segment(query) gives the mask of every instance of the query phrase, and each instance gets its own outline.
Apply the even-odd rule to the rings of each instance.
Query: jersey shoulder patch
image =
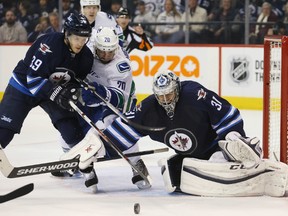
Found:
[[[130,64],[129,66],[128,62],[124,61],[120,62],[116,65],[116,66],[119,72],[122,73],[130,71],[131,69]]]

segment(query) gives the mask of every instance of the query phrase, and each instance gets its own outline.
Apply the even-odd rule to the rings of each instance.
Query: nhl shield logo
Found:
[[[233,81],[237,83],[243,82],[247,80],[249,76],[249,73],[248,68],[249,62],[245,59],[247,58],[242,59],[240,58],[236,58],[238,59],[233,59],[231,62],[231,68],[230,73]]]

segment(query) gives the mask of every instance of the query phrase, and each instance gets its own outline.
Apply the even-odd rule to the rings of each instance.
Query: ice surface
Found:
[[[95,215],[100,216],[111,216],[113,215],[124,216],[134,215],[133,207],[135,203],[140,203],[141,209],[139,215],[154,216],[175,216],[180,215],[209,216],[222,215],[220,216],[253,215],[272,215],[283,216],[288,214],[288,198],[257,197],[227,198],[199,197],[182,194],[169,194],[165,191],[157,162],[160,158],[168,156],[174,152],[170,151],[166,153],[142,156],[147,166],[153,179],[153,188],[146,190],[139,190],[131,182],[132,171],[128,164],[122,160],[118,160],[98,163],[96,166],[99,182],[98,186],[99,190],[98,194],[93,194],[83,185],[83,179],[61,179],[53,177],[49,174],[38,175],[20,178],[7,179],[0,173],[0,195],[5,194],[19,187],[32,182],[35,184],[35,189],[29,194],[14,200],[0,204],[0,216],[7,216],[87,216]],[[58,137],[58,133],[51,125],[50,121],[44,112],[37,108],[29,114],[25,122],[21,135],[15,136],[14,140],[5,150],[8,158],[14,166],[21,166],[52,161],[57,160],[62,151],[57,143]],[[241,111],[243,117],[245,121],[245,127],[248,136],[257,136],[262,140],[262,112],[258,111]],[[141,150],[144,150],[165,147],[144,137],[140,145]]]

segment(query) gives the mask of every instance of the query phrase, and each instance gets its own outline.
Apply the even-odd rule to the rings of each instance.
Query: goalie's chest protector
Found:
[[[165,144],[173,148],[177,153],[182,154],[188,155],[192,157],[204,159],[208,159],[210,157],[210,153],[207,154],[208,149],[211,149],[217,136],[213,129],[211,127],[210,122],[205,113],[200,112],[192,107],[188,106],[178,106],[174,115],[173,119],[166,122],[167,129],[163,135],[163,140]]]
[[[186,94],[181,94],[178,103],[177,103],[173,119],[170,119],[163,108],[157,103],[156,99],[148,105],[149,109],[145,114],[144,122],[141,124],[155,126],[166,126],[165,130],[158,132],[149,132],[149,136],[154,140],[164,143],[175,150],[177,153],[201,159],[208,159],[218,146],[216,141],[217,135],[211,124],[207,111],[195,106],[192,97],[186,97]],[[181,92],[185,91],[185,87],[184,85]],[[145,103],[143,108],[145,110]]]

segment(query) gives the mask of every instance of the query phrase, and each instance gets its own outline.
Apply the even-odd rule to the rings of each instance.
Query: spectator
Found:
[[[131,13],[131,17],[135,17],[137,14],[138,16],[137,7],[139,0],[127,0],[127,8],[130,12]],[[146,4],[146,3],[144,0],[145,4]],[[150,11],[149,9],[148,11]]]
[[[198,0],[198,6],[205,9],[207,12],[207,14],[210,14],[211,11],[214,7],[215,3],[217,4],[219,0]],[[185,2],[187,0],[181,0]]]
[[[143,0],[145,3],[146,9],[147,11],[151,11],[155,17],[158,17],[160,13],[164,12],[165,10],[165,1],[163,0]],[[181,3],[181,0],[173,0],[176,8],[178,12],[179,10],[180,14],[184,9]],[[138,12],[138,11],[136,11],[135,13],[137,16]],[[136,5],[137,7],[137,4]]]
[[[110,9],[112,0],[104,0],[106,1],[102,0],[101,5],[101,11],[105,12],[106,14]]]
[[[58,5],[55,5],[54,1],[48,0],[39,0],[34,6],[33,10],[37,15],[37,17],[46,16],[48,17],[49,13],[57,11]]]
[[[17,7],[16,8],[16,3],[15,1],[7,0],[1,0],[0,3],[0,27],[5,21],[5,12],[7,9],[11,9],[11,10],[15,11]]]
[[[48,17],[49,19],[50,26],[46,29],[44,33],[56,32],[60,32],[61,31],[59,23],[59,16],[57,12],[51,12]]]
[[[23,0],[19,2],[18,7],[19,14],[18,15],[18,19],[22,24],[26,30],[28,34],[33,31],[33,29],[35,25],[34,18],[33,20],[33,15],[30,10],[30,5],[28,1],[27,0]]]
[[[221,4],[219,8],[214,8],[210,14],[208,16],[208,21],[215,21],[220,23],[214,24],[209,26],[209,30],[211,34],[211,35],[208,36],[213,39],[207,42],[217,43],[221,43],[224,44],[231,43],[231,24],[228,22],[232,22],[235,18],[236,14],[236,10],[232,7],[232,0],[222,0]]]
[[[146,51],[150,50],[153,46],[154,45],[150,39],[144,32],[143,27],[142,29],[141,25],[135,26],[133,27],[129,26],[129,24],[131,20],[131,16],[130,11],[126,8],[121,7],[118,13],[116,21],[117,21],[118,25],[122,27],[124,38],[123,47],[129,54],[133,49],[137,49],[141,50]]]
[[[284,12],[284,16],[282,20],[284,24],[288,25],[288,1],[283,7]]]
[[[164,6],[165,10],[165,11],[159,14],[156,20],[157,23],[167,23],[162,25],[157,25],[155,30],[156,34],[154,38],[154,42],[157,43],[179,43],[183,42],[183,39],[184,35],[183,31],[180,31],[180,26],[178,25],[173,25],[173,23],[182,21],[181,20],[181,16],[180,12],[177,11],[176,6],[173,0],[165,0]]]
[[[284,15],[284,7],[287,1],[288,0],[265,0],[265,2],[267,2],[271,4],[273,13],[277,16],[278,20],[279,20],[283,19]]]
[[[208,18],[207,17],[207,13],[206,9],[203,8],[198,5],[198,1],[196,0],[188,0],[188,6],[189,10],[188,19],[189,22],[206,22]],[[201,35],[205,26],[200,24],[198,25],[194,24],[190,24],[192,25],[189,25],[189,43],[202,43],[203,41],[202,35]],[[186,12],[182,15],[182,19],[181,19],[184,23],[186,20]],[[184,25],[184,27],[184,32],[186,29]]]
[[[112,15],[116,20],[117,16],[119,10],[122,6],[122,1],[120,0],[112,0],[111,3],[110,9],[107,11],[107,13]]]
[[[79,12],[77,11],[73,8],[73,7],[71,3],[71,0],[62,0],[62,11],[63,15],[62,20],[62,24],[63,26],[65,21],[71,13],[77,14]]]
[[[39,18],[39,22],[36,26],[34,30],[34,31],[31,32],[28,36],[28,42],[31,43],[35,41],[35,40],[46,32],[46,29],[50,26],[49,19],[48,17],[43,16]]]
[[[27,31],[19,21],[17,21],[17,18],[14,11],[10,10],[7,10],[5,14],[5,20],[4,24],[0,27],[0,43],[13,43],[18,42],[23,43],[27,42]]]
[[[244,43],[245,24],[245,5],[243,5],[238,11],[234,19],[235,22],[237,22],[239,23],[237,24],[233,24],[231,28],[231,32],[232,38],[231,42],[234,44],[240,44]],[[254,0],[249,3],[249,9],[250,13],[249,20],[251,22],[256,22],[257,20],[258,15],[260,14],[261,9],[262,8],[257,5],[255,0]],[[241,24],[239,24],[241,22],[243,23]]]
[[[279,21],[275,23],[273,27],[273,28],[268,30],[267,35],[287,35],[287,30],[286,25],[281,21]]]
[[[155,26],[150,25],[146,25],[146,23],[155,22],[156,20],[156,18],[151,11],[147,11],[145,6],[145,2],[140,0],[137,6],[137,10],[138,9],[139,13],[138,15],[134,17],[133,22],[136,23],[140,23],[142,26],[146,34],[151,37],[153,34],[154,36]]]
[[[271,22],[276,22],[277,20],[277,16],[273,13],[271,4],[267,2],[264,2],[262,5],[262,10],[260,14],[257,19],[257,23],[263,23],[263,25],[261,25],[257,24],[254,28],[253,27],[249,36],[249,42],[252,44],[261,44],[265,41],[264,40],[265,35],[267,35],[269,29],[273,28],[273,25],[267,24],[264,23]]]

